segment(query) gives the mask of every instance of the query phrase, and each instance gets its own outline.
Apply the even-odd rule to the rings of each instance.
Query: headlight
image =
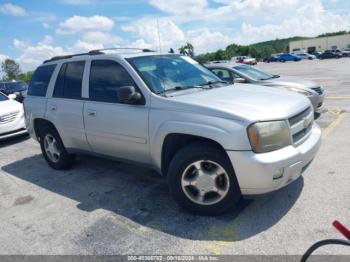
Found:
[[[312,96],[313,94],[312,92],[305,90],[297,88],[292,87],[288,87],[290,88],[286,88],[290,91],[295,92],[308,96]]]
[[[261,153],[273,151],[282,148],[291,144],[291,139],[288,125],[286,121],[273,121],[269,122],[258,122],[249,126],[247,130],[250,142],[252,149],[255,153]]]

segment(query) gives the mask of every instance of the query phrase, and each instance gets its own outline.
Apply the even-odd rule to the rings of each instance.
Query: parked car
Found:
[[[22,102],[27,93],[27,85],[25,82],[21,81],[2,81],[4,82],[0,82],[0,92],[1,92],[7,95],[11,94],[15,94],[16,96],[16,100],[20,102]]]
[[[280,54],[278,57],[278,60],[279,62],[294,61],[296,62],[301,60],[302,59],[297,56],[291,54],[285,53],[284,54]]]
[[[269,63],[272,62],[279,62],[279,57],[275,55],[273,55],[268,58],[263,59],[263,62]]]
[[[8,96],[0,92],[0,141],[4,140],[8,138],[20,135],[27,133],[26,127],[25,126],[23,106],[22,104],[14,100],[16,95],[12,94]]]
[[[317,58],[319,58],[322,53],[323,52],[318,51],[314,51],[307,54],[313,55]]]
[[[300,52],[298,53],[294,53],[292,54],[298,57],[303,60],[308,59],[306,60],[311,60],[316,59],[316,56],[314,55],[309,54],[304,52]]]
[[[346,49],[342,50],[342,53],[343,57],[350,57],[350,49]]]
[[[233,57],[232,56],[231,61],[238,63],[240,63],[250,65],[255,65],[257,64],[257,60],[255,58],[251,58],[246,56],[239,56],[237,57]]]
[[[321,130],[315,122],[310,101],[301,95],[273,88],[235,84],[235,88],[219,79],[216,75],[187,56],[140,51],[122,53],[119,48],[114,53],[97,50],[84,54],[51,58],[38,67],[29,85],[28,96],[24,101],[26,120],[30,134],[39,141],[43,156],[53,169],[67,169],[74,163],[74,155],[81,152],[141,163],[152,167],[167,178],[171,194],[180,205],[191,212],[202,214],[218,214],[233,208],[242,195],[256,195],[274,191],[287,185],[299,177],[315,156],[321,142]]]
[[[315,112],[321,113],[323,106],[324,96],[325,96],[323,87],[317,83],[312,81],[302,79],[295,77],[274,75],[254,67],[239,64],[235,63],[222,63],[220,64],[206,64],[206,67],[209,69],[223,80],[231,83],[236,82],[253,84],[261,86],[266,86],[282,88],[291,91],[302,94],[308,97],[312,104]]]
[[[326,50],[326,51],[322,53],[319,57],[319,59],[324,59],[337,58],[341,58],[342,56],[343,55],[336,52],[333,50]]]

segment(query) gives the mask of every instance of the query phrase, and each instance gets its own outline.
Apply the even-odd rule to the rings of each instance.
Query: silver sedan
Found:
[[[229,82],[247,83],[273,87],[285,88],[291,91],[299,93],[307,96],[313,105],[314,111],[320,113],[323,107],[324,95],[325,97],[324,90],[320,85],[313,81],[305,80],[295,77],[291,77],[275,75],[268,73],[258,69],[251,66],[234,63],[217,63],[214,62],[204,65],[223,80]]]

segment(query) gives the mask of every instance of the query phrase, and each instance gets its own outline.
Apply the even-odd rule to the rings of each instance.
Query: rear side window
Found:
[[[77,62],[73,62],[65,63],[62,65],[55,84],[54,92],[53,96],[55,97],[75,99],[81,99],[82,86],[83,74],[85,65],[85,61],[79,61]]]
[[[46,96],[46,92],[53,72],[56,66],[57,65],[48,65],[44,66],[40,66],[35,72],[30,82],[28,89],[28,95],[35,96]]]
[[[89,84],[89,96],[90,100],[115,103],[119,102],[117,91],[120,87],[125,86],[136,86],[133,80],[126,70],[118,63],[114,61],[108,60],[96,60],[91,62],[91,66]]]

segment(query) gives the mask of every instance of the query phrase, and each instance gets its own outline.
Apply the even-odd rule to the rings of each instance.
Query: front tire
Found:
[[[179,150],[170,163],[168,174],[168,182],[171,194],[177,203],[189,212],[202,215],[217,215],[232,210],[241,198],[241,192],[233,169],[230,161],[224,151],[210,145],[204,144],[191,144]]]
[[[49,165],[53,168],[59,170],[63,170],[67,169],[72,166],[74,162],[75,156],[68,153],[64,146],[62,141],[56,129],[50,126],[46,126],[41,130],[40,135],[40,144],[43,156]]]

